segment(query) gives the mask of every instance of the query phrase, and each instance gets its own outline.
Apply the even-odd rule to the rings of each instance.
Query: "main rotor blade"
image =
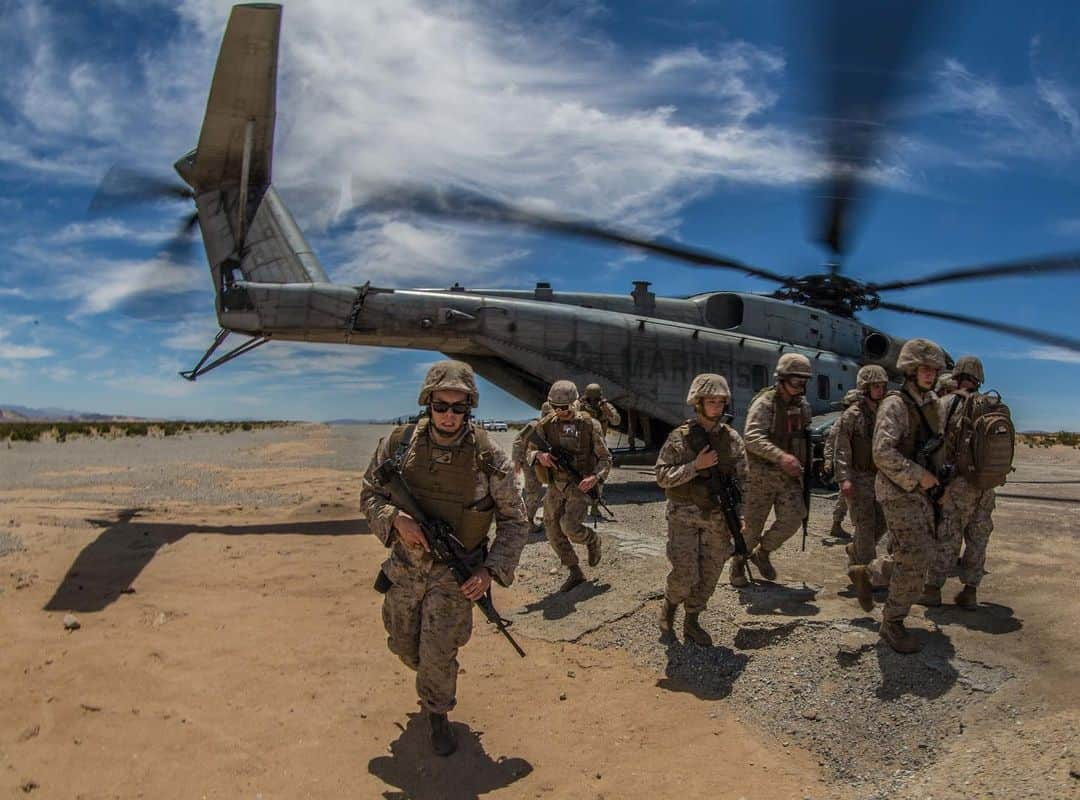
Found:
[[[631,247],[698,267],[733,269],[749,275],[785,284],[794,279],[731,259],[660,238],[651,238],[607,227],[591,221],[528,210],[467,190],[455,188],[438,190],[408,187],[376,194],[360,206],[375,210],[407,210],[430,216],[457,219],[465,222],[516,225],[554,234]]]
[[[932,317],[1005,333],[1058,347],[1080,351],[1080,340],[1009,324],[981,319],[945,312],[920,309],[904,305],[884,302],[880,302],[875,308]]]
[[[106,173],[90,203],[90,211],[97,213],[159,199],[194,199],[194,193],[189,187],[180,182],[123,167],[114,166]]]
[[[875,292],[912,288],[922,286],[982,278],[992,278],[1016,275],[1037,275],[1080,271],[1080,254],[1068,254],[1029,260],[1021,260],[992,265],[988,265],[957,269],[917,278],[878,284],[872,283],[867,285],[868,289]]]
[[[822,188],[819,238],[838,259],[849,249],[855,221],[856,204],[866,196],[865,173],[875,158],[892,112],[902,99],[902,70],[913,58],[919,41],[931,14],[931,4],[909,0],[883,0],[869,4],[859,0],[831,0],[825,14],[815,15],[825,31],[820,44],[828,76],[824,89],[825,149],[829,172]]]

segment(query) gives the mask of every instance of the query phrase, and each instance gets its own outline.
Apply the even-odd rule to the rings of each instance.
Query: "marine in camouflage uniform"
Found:
[[[965,586],[953,599],[957,606],[969,609],[977,608],[977,589],[985,572],[986,550],[993,528],[992,516],[996,500],[994,489],[980,489],[962,475],[957,475],[946,487],[943,498],[937,552],[928,572],[921,602],[932,607],[941,604],[941,589],[948,575],[959,569],[959,578]],[[946,427],[945,461],[954,464],[959,430],[958,422],[964,401],[971,395],[977,395],[984,378],[983,364],[975,356],[961,356],[956,362],[952,375],[958,387],[952,393],[940,399],[939,413]]]
[[[874,425],[878,407],[885,394],[888,378],[884,369],[876,365],[868,365],[861,368],[857,375],[857,386],[855,399],[845,410],[834,426],[837,432],[834,459],[835,478],[841,490],[840,494],[849,506],[855,527],[854,541],[845,547],[850,564],[867,564],[876,556],[876,545],[885,532],[884,514],[875,494],[876,467],[874,463],[872,446]]]
[[[558,591],[567,592],[586,580],[573,545],[582,543],[587,547],[589,567],[599,565],[601,558],[601,541],[597,532],[585,526],[584,521],[590,501],[585,492],[605,479],[611,470],[611,456],[599,422],[574,407],[579,396],[576,387],[571,381],[556,381],[549,390],[548,401],[554,411],[537,422],[537,432],[547,443],[568,453],[584,478],[580,483],[575,482],[567,472],[557,469],[550,455],[540,450],[533,441],[529,443],[526,459],[537,470],[538,476],[548,487],[544,502],[544,526],[548,541],[563,565],[569,569],[569,575]]]
[[[830,428],[823,447],[823,454],[822,471],[827,477],[835,477],[835,450],[837,437],[839,430],[839,416]],[[843,494],[838,492],[833,512],[833,521],[829,536],[834,538],[851,540],[851,535],[841,526],[848,513],[848,503]],[[846,392],[842,401],[842,405],[845,409],[858,400],[859,394],[857,389],[853,389]]]
[[[811,408],[804,395],[806,384],[813,373],[809,359],[798,353],[785,353],[780,357],[775,371],[776,385],[759,393],[748,408],[744,437],[745,444],[749,457],[749,484],[746,492],[745,511],[747,546],[752,549],[750,558],[766,580],[775,580],[777,574],[768,556],[797,531],[807,511],[803,498],[803,465],[808,457],[806,432],[811,420]],[[731,579],[734,586],[742,582],[744,567],[741,559],[732,560]],[[770,510],[775,512],[775,520],[767,531],[762,532]]]
[[[579,399],[576,404],[577,409],[587,414],[599,422],[605,439],[611,426],[620,425],[621,417],[617,409],[603,397],[602,387],[596,383],[587,384],[584,394]],[[594,501],[591,505],[589,515],[598,520],[601,518],[598,503]],[[602,497],[603,484],[598,484],[598,496]]]
[[[746,485],[749,473],[745,448],[739,434],[720,420],[731,394],[726,379],[714,374],[697,375],[691,385],[687,402],[695,408],[698,415],[672,431],[661,450],[655,467],[657,481],[668,498],[666,514],[668,529],[667,557],[671,564],[660,619],[661,631],[671,633],[676,608],[682,603],[685,610],[684,637],[702,646],[712,646],[711,636],[700,626],[698,618],[714,591],[724,564],[734,551],[733,540],[721,508],[710,498],[705,481],[705,472],[715,466],[723,473],[735,476],[741,485]],[[695,427],[702,429],[710,444],[696,450],[690,443],[691,430]]]
[[[392,551],[381,569],[392,585],[385,594],[382,613],[390,650],[416,673],[416,691],[431,723],[433,748],[440,755],[449,755],[457,745],[446,715],[456,705],[457,651],[469,640],[472,628],[472,601],[485,594],[493,579],[503,586],[510,586],[527,534],[524,507],[510,460],[479,426],[468,421],[468,409],[477,405],[478,395],[471,367],[458,361],[441,361],[431,367],[421,388],[419,404],[428,407],[428,415],[413,426],[400,426],[380,442],[362,481],[361,503],[372,531]],[[394,505],[375,472],[381,463],[401,453],[402,474],[419,506],[429,515],[451,523],[474,563],[473,576],[460,587],[445,564],[434,562],[413,519]],[[488,530],[495,521],[495,540],[487,547]]]
[[[937,399],[932,390],[939,372],[945,367],[944,352],[934,342],[917,338],[906,341],[898,354],[897,369],[906,376],[902,391],[890,392],[881,403],[876,419],[873,438],[873,454],[878,473],[875,482],[876,496],[883,509],[891,538],[891,553],[873,559],[868,566],[856,565],[848,571],[860,603],[865,610],[873,608],[872,585],[887,582],[889,590],[880,631],[881,636],[896,652],[911,653],[922,649],[919,640],[904,627],[904,620],[920,593],[927,570],[936,550],[935,509],[928,492],[937,488],[942,453],[939,447],[926,469],[914,461],[923,445],[940,434]]]
[[[535,523],[536,512],[542,507],[545,492],[544,487],[530,465],[526,462],[527,446],[527,439],[539,420],[535,420],[522,427],[512,443],[511,458],[514,465],[515,473],[521,475],[523,486],[523,499],[525,506],[526,516],[532,532],[536,532],[542,527]]]

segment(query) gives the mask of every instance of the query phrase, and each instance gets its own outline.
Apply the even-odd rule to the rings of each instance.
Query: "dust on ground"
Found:
[[[826,538],[834,497],[816,496],[806,553],[795,538],[776,555],[779,580],[736,591],[723,580],[703,621],[716,640],[708,650],[658,637],[656,617],[665,574],[663,501],[647,467],[616,469],[605,494],[617,520],[599,523],[605,562],[568,595],[551,594],[564,578],[542,535],[530,538],[513,588],[495,594],[529,656],[520,660],[478,614],[474,639],[463,651],[456,724],[462,750],[446,761],[429,756],[425,721],[417,715],[411,674],[387,650],[372,580],[384,552],[359,513],[358,477],[384,427],[301,427],[144,440],[118,439],[16,444],[1,451],[0,591],[3,685],[0,695],[0,786],[12,797],[362,797],[415,798],[538,797],[1076,797],[1080,791],[1077,564],[1075,511],[1080,499],[1080,452],[1066,447],[1019,449],[1020,468],[1001,494],[980,611],[917,608],[913,623],[927,647],[907,658],[877,644],[878,611],[864,615],[848,593],[841,543]],[[65,630],[66,614],[77,617],[79,630]]]

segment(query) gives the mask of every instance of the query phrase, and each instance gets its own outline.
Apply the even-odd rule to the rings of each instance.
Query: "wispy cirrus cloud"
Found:
[[[1050,361],[1073,364],[1080,364],[1080,352],[1063,348],[1048,346],[1043,346],[1030,349],[1021,357],[1044,361]]]

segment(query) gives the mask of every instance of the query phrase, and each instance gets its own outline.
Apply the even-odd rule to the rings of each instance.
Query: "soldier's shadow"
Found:
[[[406,727],[397,724],[402,733],[390,746],[391,755],[372,758],[368,765],[368,772],[401,791],[387,790],[381,794],[387,800],[475,800],[481,796],[512,784],[534,771],[532,765],[523,758],[493,758],[486,753],[481,742],[481,735],[462,722],[451,722],[458,744],[457,752],[448,757],[438,757],[432,751],[429,723],[423,713],[410,714]]]
[[[668,691],[689,693],[702,700],[720,700],[730,695],[735,682],[745,669],[750,657],[716,644],[707,648],[679,641],[675,634],[667,634],[660,640],[666,647],[667,663],[665,669],[665,677],[658,680],[656,685]]]
[[[575,612],[578,604],[608,592],[612,588],[610,583],[599,583],[594,579],[583,583],[568,592],[556,592],[523,607],[521,614],[525,615],[540,611],[544,619],[553,620],[561,619]]]
[[[909,628],[924,646],[920,653],[910,654],[897,653],[882,640],[876,644],[876,652],[883,681],[874,692],[881,700],[894,700],[906,695],[913,695],[929,699],[935,699],[945,694],[956,682],[959,674],[950,662],[955,655],[955,649],[947,635],[940,631],[931,631]]]
[[[754,615],[815,616],[821,612],[815,603],[817,591],[806,586],[792,587],[764,580],[758,576],[750,586],[738,589],[740,603],[744,605],[748,614]]]
[[[1015,632],[1023,627],[1023,621],[1015,616],[1012,607],[991,603],[980,603],[977,609],[966,610],[953,605],[943,605],[937,608],[927,608],[924,615],[940,626],[947,625],[960,625],[971,630],[997,635]]]

